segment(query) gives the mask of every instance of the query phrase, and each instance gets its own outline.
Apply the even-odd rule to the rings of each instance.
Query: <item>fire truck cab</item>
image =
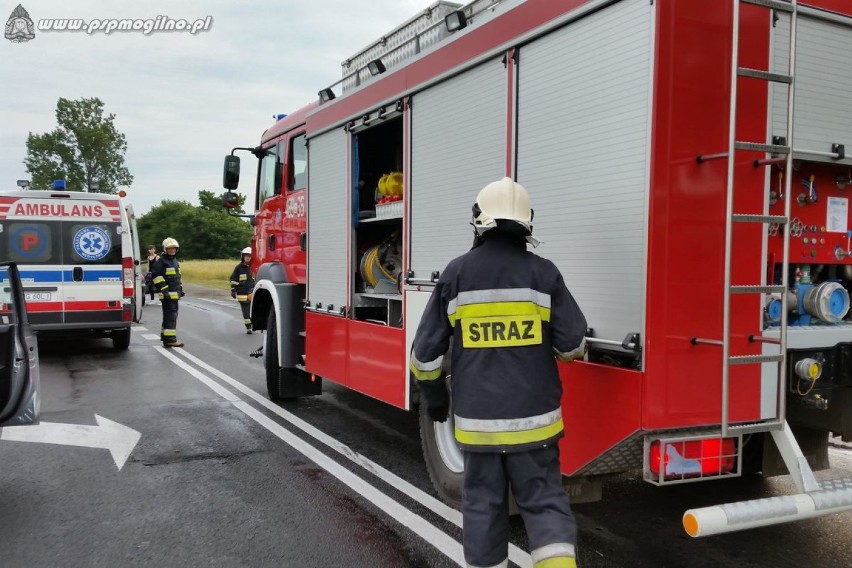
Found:
[[[580,498],[598,496],[601,477],[638,468],[648,482],[661,486],[751,474],[792,474],[799,490],[783,511],[759,501],[746,518],[728,509],[689,511],[683,521],[689,535],[702,536],[852,508],[852,483],[823,487],[811,471],[828,467],[828,434],[852,440],[852,225],[849,212],[852,135],[852,8],[843,0],[733,0],[711,10],[698,0],[577,0],[554,2],[475,0],[465,6],[440,1],[344,62],[342,80],[320,91],[317,101],[275,122],[251,151],[259,160],[253,247],[257,279],[252,308],[254,326],[267,331],[264,352],[270,397],[290,398],[320,393],[322,377],[402,408],[416,408],[417,392],[408,375],[407,358],[424,304],[447,262],[469,249],[471,205],[478,189],[507,174],[530,189],[540,253],[555,262],[590,323],[586,360],[562,366],[566,434],[561,447],[562,471]],[[451,425],[434,425],[421,413],[423,453],[437,492],[450,503],[458,503],[462,468]],[[239,164],[233,154],[226,158],[225,188],[235,190]]]

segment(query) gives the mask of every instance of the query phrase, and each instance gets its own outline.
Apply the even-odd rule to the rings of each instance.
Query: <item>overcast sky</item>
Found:
[[[17,189],[15,180],[30,179],[23,164],[27,133],[44,133],[56,129],[55,110],[58,98],[98,97],[105,103],[105,112],[116,114],[115,125],[127,138],[126,164],[135,180],[127,193],[138,214],[144,213],[164,199],[181,199],[196,204],[199,189],[221,192],[222,160],[232,147],[256,145],[275,114],[291,112],[316,99],[318,90],[341,79],[341,62],[435,2],[427,0],[281,0],[272,2],[204,1],[97,2],[90,0],[0,0],[0,20],[5,24],[19,2],[36,25],[33,40],[18,44],[0,38],[0,165],[0,189]],[[193,21],[212,16],[210,30],[196,33],[115,31],[108,35],[101,33],[39,31],[38,20],[59,18],[94,19],[155,19],[159,16]],[[254,167],[243,157],[242,192],[253,196]]]

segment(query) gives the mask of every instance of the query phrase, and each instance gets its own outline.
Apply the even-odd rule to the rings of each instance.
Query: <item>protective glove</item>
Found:
[[[448,417],[449,408],[448,405],[442,404],[438,406],[427,407],[427,413],[430,419],[435,422],[440,422],[442,423],[446,421]]]
[[[184,291],[182,290],[180,290],[179,295],[180,297],[184,297],[186,295]]]
[[[236,300],[237,294],[235,290],[231,290],[231,297]]]

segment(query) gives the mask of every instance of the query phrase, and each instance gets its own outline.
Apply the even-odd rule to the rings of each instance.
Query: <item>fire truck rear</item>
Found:
[[[407,357],[421,313],[442,268],[470,244],[470,208],[477,189],[506,174],[531,189],[541,254],[555,262],[589,320],[586,360],[562,366],[566,435],[561,447],[566,487],[577,500],[599,497],[602,477],[636,469],[651,483],[662,486],[757,474],[790,474],[799,491],[795,495],[686,511],[683,525],[691,536],[703,536],[852,509],[852,480],[817,481],[812,471],[827,468],[829,435],[852,439],[852,229],[849,211],[852,135],[852,8],[845,0],[731,0],[709,10],[703,1],[575,0],[560,2],[477,0],[464,6],[440,1],[344,62],[342,80],[319,91],[319,100],[277,121],[251,149],[259,163],[253,243],[257,281],[252,304],[252,325],[266,331],[263,353],[270,397],[287,399],[319,394],[325,378],[407,410],[417,408],[417,392],[407,373]],[[420,411],[424,457],[436,490],[448,503],[459,503],[462,461],[450,424],[434,424]],[[225,162],[226,205],[235,203],[240,164],[234,150]]]

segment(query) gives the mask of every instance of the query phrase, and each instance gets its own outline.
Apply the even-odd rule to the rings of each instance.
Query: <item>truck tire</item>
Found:
[[[275,400],[291,400],[321,394],[321,380],[296,367],[279,368],[279,348],[277,322],[274,305],[272,306],[269,313],[263,348],[264,364],[267,382],[267,388],[270,399]]]
[[[118,351],[124,351],[129,348],[131,336],[131,328],[116,330],[111,333],[111,337],[113,344],[113,348]]]
[[[268,393],[271,400],[278,400],[281,398],[280,391],[280,378],[278,348],[277,327],[276,316],[274,306],[272,306],[268,316],[263,350],[264,362]]]
[[[464,465],[462,453],[455,440],[453,416],[451,411],[446,422],[441,423],[433,422],[428,415],[425,402],[420,402],[419,415],[421,442],[424,458],[432,484],[441,499],[447,504],[457,509],[461,507],[462,486]]]

